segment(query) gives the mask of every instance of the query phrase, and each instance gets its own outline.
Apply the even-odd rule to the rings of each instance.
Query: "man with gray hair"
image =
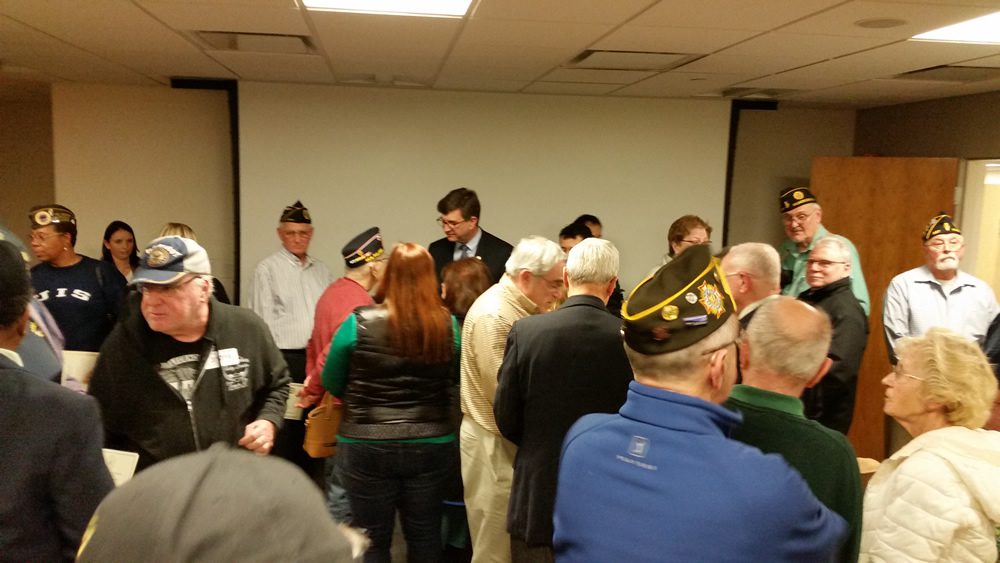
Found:
[[[800,294],[799,299],[823,310],[829,315],[833,328],[833,335],[828,354],[833,363],[827,376],[815,386],[805,391],[802,397],[807,417],[844,434],[848,432],[853,417],[858,373],[867,341],[868,327],[867,316],[852,291],[852,273],[850,248],[842,237],[830,235],[817,241],[809,255],[806,265],[806,280],[811,288]]]
[[[625,350],[635,375],[619,413],[584,415],[567,433],[560,462],[554,525],[554,549],[559,562],[621,561],[636,562],[683,561],[829,561],[846,530],[843,520],[816,500],[801,477],[782,459],[726,438],[740,422],[740,416],[721,406],[735,383],[739,326],[721,268],[705,244],[690,247],[632,291],[623,310]]]
[[[632,373],[625,355],[620,330],[620,320],[604,308],[616,288],[620,254],[612,242],[587,237],[569,250],[563,280],[568,288],[568,298],[559,309],[550,314],[525,318],[515,322],[508,336],[494,404],[496,423],[502,434],[518,447],[513,470],[513,481],[506,526],[511,536],[512,560],[516,562],[553,562],[552,525],[560,449],[566,430],[585,413],[615,413],[624,401]]]
[[[756,310],[763,304],[776,298],[780,293],[780,261],[777,251],[771,246],[763,243],[751,242],[736,245],[730,248],[721,261],[721,266],[736,304],[741,326],[746,329]]]
[[[471,306],[464,321],[462,335],[460,400],[463,417],[460,436],[461,460],[465,501],[473,547],[473,561],[510,561],[510,537],[506,530],[506,518],[516,447],[501,435],[494,417],[493,407],[499,369],[503,360],[506,340],[514,322],[530,315],[549,311],[563,293],[563,273],[566,257],[557,244],[542,237],[533,236],[521,239],[506,262],[505,271],[499,282],[484,292]]]
[[[735,386],[724,405],[743,414],[743,423],[732,432],[731,437],[768,453],[778,453],[803,476],[816,498],[847,521],[849,534],[841,548],[838,561],[853,563],[858,560],[861,519],[861,487],[855,452],[844,435],[806,418],[800,396],[805,389],[813,387],[826,375],[832,361],[826,356],[831,341],[832,327],[827,315],[811,306],[783,295],[759,307],[755,320],[749,327],[740,345],[743,383]]]

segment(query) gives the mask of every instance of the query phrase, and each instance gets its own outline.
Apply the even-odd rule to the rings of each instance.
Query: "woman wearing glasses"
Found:
[[[353,515],[352,525],[367,530],[372,543],[364,558],[366,562],[389,562],[395,515],[398,509],[406,541],[408,561],[437,561],[442,557],[441,521],[445,491],[458,451],[454,444],[456,437],[450,418],[449,387],[458,381],[460,334],[455,318],[442,306],[432,257],[421,245],[404,242],[393,249],[375,298],[378,305],[360,307],[345,319],[332,341],[322,376],[324,388],[344,401],[345,410],[338,434],[338,462]]]
[[[77,228],[75,214],[62,205],[48,205],[32,208],[29,214],[32,224],[31,249],[40,263],[31,269],[32,284],[38,300],[44,303],[56,321],[65,339],[65,350],[97,352],[116,321],[125,291],[126,280],[112,263],[96,260],[76,253]]]
[[[691,246],[703,244],[711,244],[712,227],[707,222],[695,215],[684,215],[673,222],[668,231],[668,252],[665,258],[664,263],[675,257]]]
[[[1000,433],[982,429],[997,391],[997,383],[983,353],[976,344],[946,329],[933,328],[920,338],[906,337],[897,342],[898,362],[892,372],[882,380],[886,387],[884,412],[900,423],[914,439],[883,463],[868,485],[864,503],[861,561],[997,561],[997,535],[1000,524]]]

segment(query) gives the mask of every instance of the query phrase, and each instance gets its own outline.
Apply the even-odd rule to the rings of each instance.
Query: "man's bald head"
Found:
[[[832,328],[829,318],[824,312],[791,297],[783,296],[768,302],[759,308],[747,330],[746,340],[748,344],[750,357],[744,375],[751,386],[754,372],[763,372],[798,380],[804,384],[810,381],[822,367],[827,356],[832,336]]]

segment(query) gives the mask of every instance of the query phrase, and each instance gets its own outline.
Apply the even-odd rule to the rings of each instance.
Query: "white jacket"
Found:
[[[919,435],[885,461],[869,482],[864,499],[862,535],[860,562],[936,562],[941,561],[993,563],[997,561],[997,529],[1000,524],[1000,432],[952,426]]]

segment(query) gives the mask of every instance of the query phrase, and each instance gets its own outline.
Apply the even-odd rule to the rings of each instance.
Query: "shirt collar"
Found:
[[[18,353],[12,350],[4,348],[0,348],[0,355],[4,356],[20,367],[24,367],[23,361]]]
[[[303,268],[304,269],[310,267],[314,263],[314,259],[308,254],[306,256],[305,262],[300,261],[300,259],[290,252],[283,246],[279,250],[279,252],[284,258],[290,262]]]
[[[483,231],[478,226],[476,229],[476,233],[468,242],[464,243],[470,250],[471,255],[475,256],[477,252],[478,246],[482,238]],[[462,242],[457,244],[463,244]]]
[[[799,251],[796,243],[790,239],[786,239],[783,244],[784,248],[789,252],[794,255],[808,254],[814,247],[817,242],[822,238],[829,235],[829,231],[821,224],[820,224],[806,249]]]
[[[804,407],[802,401],[795,397],[758,388],[743,384],[737,384],[731,391],[730,398],[746,403],[779,411],[799,417],[804,418]]]
[[[917,269],[916,283],[932,283],[941,286],[942,282],[936,279],[926,264]],[[951,286],[951,289],[955,289],[967,285],[974,285],[970,275],[958,269],[954,282]]]
[[[774,295],[770,295],[752,303],[746,306],[746,307],[739,311],[738,316],[739,319],[743,319],[744,317],[752,312],[764,304],[777,298],[781,296],[779,293]]]
[[[504,291],[508,293],[516,302],[530,314],[535,314],[538,310],[537,305],[532,301],[519,289],[511,276],[504,274],[499,282]]]

